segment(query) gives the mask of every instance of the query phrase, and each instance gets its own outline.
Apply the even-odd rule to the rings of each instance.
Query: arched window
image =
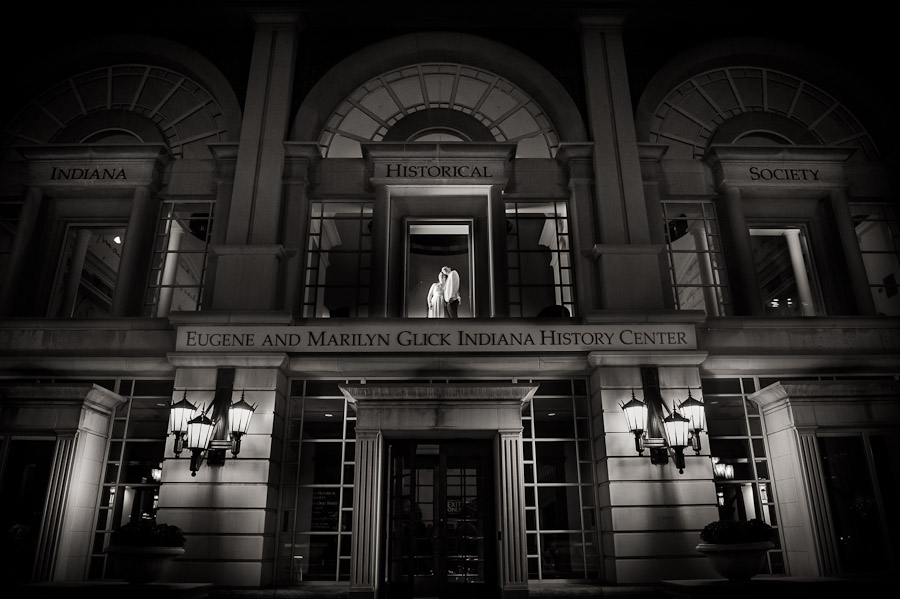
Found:
[[[381,74],[359,87],[344,100],[329,117],[319,137],[319,144],[323,156],[332,158],[361,157],[360,142],[383,141],[495,141],[518,143],[516,158],[552,158],[559,145],[559,137],[553,125],[541,107],[517,86],[497,74],[466,65],[442,63],[412,65]]]
[[[839,101],[810,82],[780,71],[751,66],[729,66],[694,75],[674,87],[655,109],[649,121],[649,142],[669,145],[666,158],[701,158],[712,143],[751,145],[793,144],[860,148],[856,157],[874,159],[879,155],[871,136],[851,112]]]

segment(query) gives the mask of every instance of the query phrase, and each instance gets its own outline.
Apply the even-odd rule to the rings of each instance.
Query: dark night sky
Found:
[[[305,25],[298,40],[298,69],[295,76],[294,110],[310,88],[334,64],[351,52],[394,35],[425,30],[462,31],[495,39],[527,54],[554,72],[582,108],[584,103],[579,42],[572,14],[579,10],[603,9],[625,12],[629,21],[624,36],[634,102],[650,78],[668,60],[684,50],[705,41],[734,36],[764,37],[803,45],[847,72],[846,86],[881,105],[880,112],[869,116],[864,108],[850,106],[875,137],[884,152],[895,143],[895,111],[888,104],[896,70],[893,60],[897,53],[893,21],[870,0],[847,3],[838,12],[821,3],[764,0],[760,2],[630,0],[626,1],[555,1],[419,3],[384,2],[368,4],[365,12],[357,12],[357,3],[317,2],[211,2],[167,1],[145,3],[23,3],[14,9],[6,9],[0,28],[0,49],[6,82],[2,103],[6,122],[41,91],[74,71],[72,43],[103,34],[152,34],[181,42],[209,58],[228,78],[241,102],[245,93],[253,32],[245,7],[303,8]],[[840,99],[842,90],[827,90]]]

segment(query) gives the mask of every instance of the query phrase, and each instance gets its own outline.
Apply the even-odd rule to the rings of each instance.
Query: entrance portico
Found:
[[[486,538],[484,543],[496,543],[486,555],[496,555],[496,562],[485,569],[497,573],[493,580],[484,580],[486,589],[496,588],[502,597],[527,596],[523,451],[522,444],[522,411],[537,390],[537,385],[513,384],[460,384],[438,385],[399,384],[395,385],[341,385],[341,391],[357,412],[355,481],[356,496],[353,518],[350,592],[353,597],[375,597],[386,579],[387,493],[385,447],[389,439],[491,439],[493,443],[494,495],[493,499],[496,540]]]

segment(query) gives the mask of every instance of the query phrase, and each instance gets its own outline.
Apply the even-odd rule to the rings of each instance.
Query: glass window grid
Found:
[[[809,228],[805,222],[789,223],[781,221],[775,222],[762,221],[747,223],[756,263],[756,238],[784,238],[784,247],[772,253],[764,264],[755,264],[760,293],[764,303],[763,308],[766,316],[777,317],[798,317],[803,315],[799,295],[800,280],[804,274],[795,270],[793,262],[790,257],[791,251],[787,238],[789,232],[799,231],[799,249],[811,298],[812,308],[816,316],[825,316],[825,304],[822,294],[823,288],[819,280],[816,258],[811,250],[811,241]],[[782,303],[778,297],[769,297],[776,290],[786,284],[796,286],[798,296],[795,302],[791,297]],[[781,269],[777,261],[778,253],[787,253],[787,260],[781,263]]]
[[[366,224],[372,222],[373,214],[373,202],[340,200],[331,204],[356,205],[355,211],[328,212],[329,201],[315,201],[311,203],[310,210],[305,278],[305,292],[303,296],[302,312],[304,317],[310,318],[323,316],[324,296],[327,290],[341,288],[354,290],[354,304],[349,307],[351,317],[367,317],[369,313],[370,280],[371,268],[371,232]],[[350,221],[357,220],[360,237],[355,244],[355,249],[323,248],[323,236],[328,229],[327,221]],[[328,283],[325,270],[331,254],[340,254],[355,255],[356,279],[348,284]],[[340,245],[354,247],[349,239]]]
[[[146,489],[153,494],[150,522],[155,522],[160,482],[152,480],[138,483],[126,481],[127,465],[123,461],[132,444],[158,445],[158,459],[151,460],[161,469],[163,465],[166,437],[129,437],[128,433],[133,430],[132,424],[141,419],[132,410],[134,398],[151,401],[155,399],[160,412],[159,416],[165,423],[164,428],[168,428],[169,415],[174,379],[132,379],[116,379],[113,390],[127,399],[115,409],[102,481],[99,491],[98,505],[87,575],[87,579],[99,579],[116,576],[109,570],[104,547],[108,546],[110,533],[119,525],[115,522],[117,514],[123,518],[122,523],[127,521],[122,514],[125,488]],[[168,394],[139,394],[141,381],[150,381],[168,389]],[[161,387],[152,391],[164,391]]]
[[[523,413],[523,427],[524,463],[526,470],[531,469],[531,475],[525,474],[526,541],[529,580],[545,580],[545,574],[542,559],[545,535],[554,534],[581,535],[581,569],[586,579],[598,577],[600,569],[600,554],[596,527],[598,522],[593,474],[593,462],[590,426],[587,404],[588,399],[586,394],[577,393],[569,380],[571,395],[542,395],[539,387],[535,399],[570,399],[572,403],[572,435],[563,437],[537,437],[534,425],[534,400],[529,404]],[[540,490],[547,488],[575,488],[579,490],[578,528],[558,529],[543,528],[538,508],[538,495]],[[540,463],[540,444],[559,441],[574,442],[578,466],[574,468],[577,480],[561,482],[538,482]],[[535,379],[525,381],[520,379],[518,382],[541,383]],[[579,407],[577,401],[586,404]],[[586,521],[590,515],[590,524]]]
[[[733,385],[731,389],[714,392],[704,390],[703,395],[707,410],[707,423],[711,422],[709,416],[714,410],[712,402],[717,398],[741,398],[746,435],[717,435],[715,430],[708,431],[711,448],[715,440],[746,441],[747,455],[733,462],[749,465],[752,479],[715,480],[717,497],[721,497],[725,487],[734,487],[748,484],[752,485],[757,510],[763,512],[756,515],[774,527],[778,533],[777,547],[768,552],[767,573],[784,574],[785,570],[780,524],[781,519],[777,502],[777,494],[768,465],[767,442],[762,430],[761,415],[757,406],[748,400],[747,396],[776,382],[803,381],[889,380],[899,379],[899,375],[887,374],[845,375],[840,373],[829,375],[803,375],[789,374],[781,376],[775,374],[745,377],[704,377],[701,382],[704,389],[722,387],[722,383],[728,381]]]
[[[154,395],[133,395],[134,381],[146,381],[169,387],[170,393],[158,396],[163,419],[168,423],[169,408],[171,401],[171,390],[174,386],[174,381],[170,379],[133,378],[121,379],[116,378],[100,379],[89,377],[22,377],[0,379],[0,385],[33,384],[79,384],[92,383],[121,395],[128,400],[117,406],[110,427],[111,437],[107,444],[103,475],[97,499],[98,509],[92,526],[93,534],[90,557],[87,565],[86,579],[103,579],[106,568],[106,555],[103,550],[109,542],[109,536],[115,528],[112,517],[117,511],[121,511],[122,493],[117,493],[120,486],[155,489],[153,507],[154,511],[158,500],[158,483],[125,483],[121,465],[126,443],[159,443],[159,462],[162,466],[166,438],[129,438],[125,436],[132,418],[131,401],[135,396],[144,399],[158,397]],[[114,437],[114,431],[121,431],[122,435]]]
[[[153,252],[142,314],[150,317],[165,316],[171,308],[185,311],[199,311],[202,307],[204,287],[208,262],[208,251],[211,239],[215,205],[215,201],[187,202],[164,201],[161,205],[153,244]],[[172,234],[173,223],[187,221],[187,225],[179,224],[183,231],[182,235],[190,235],[190,224],[194,223],[205,230],[205,237],[199,248],[186,248],[182,239],[178,242],[178,247],[169,247],[173,243]],[[184,260],[193,260],[195,257],[197,263],[196,284],[178,284],[178,269]],[[164,289],[171,289],[170,305],[164,308],[165,313],[160,314],[160,297]],[[174,265],[175,271],[172,282],[166,283],[163,279],[167,263]],[[179,290],[192,301],[175,305],[174,296]],[[184,219],[180,214],[190,210],[190,219]]]
[[[507,247],[509,302],[509,314],[513,317],[531,317],[537,314],[525,314],[522,299],[531,289],[553,287],[557,305],[566,308],[569,316],[575,316],[574,267],[572,260],[566,201],[538,202],[520,202],[506,202],[506,219],[513,222],[507,234]],[[555,248],[548,248],[551,256],[551,264],[558,264],[558,273],[553,284],[526,282],[528,278],[521,268],[522,258],[527,254],[543,254],[546,250],[526,249],[522,247],[519,234],[521,221],[536,219],[554,222]],[[526,209],[532,206],[547,205],[552,206],[552,214],[534,212]]]
[[[285,447],[284,470],[282,474],[280,509],[281,520],[281,539],[276,560],[276,583],[287,584],[303,581],[303,562],[293,558],[299,554],[299,539],[303,537],[332,537],[335,542],[335,558],[336,568],[334,581],[348,581],[350,569],[350,544],[352,532],[353,486],[353,473],[355,469],[355,433],[350,434],[350,429],[355,426],[356,417],[341,394],[315,394],[313,389],[307,395],[308,383],[332,383],[337,391],[336,384],[351,382],[346,380],[332,381],[309,381],[294,379],[291,385],[290,406]],[[337,531],[300,531],[298,515],[301,489],[339,489]],[[300,483],[300,470],[304,445],[325,443],[340,444],[341,465],[339,483]],[[341,438],[304,440],[302,434],[306,399],[340,399],[343,403]],[[288,484],[287,474],[293,474],[294,484]],[[293,473],[288,472],[288,468],[295,468]]]
[[[900,291],[900,275],[897,271],[900,260],[900,216],[895,205],[887,203],[862,203],[852,202],[850,207],[864,264],[867,271],[867,280],[877,308]],[[860,227],[867,222],[883,227],[890,239],[881,239],[883,246],[877,249],[864,242]],[[893,264],[893,271],[888,276],[897,275],[891,282],[885,277],[878,278],[881,273],[874,272],[874,262],[880,260]],[[882,314],[893,316],[900,315],[894,310]]]
[[[781,539],[780,520],[773,482],[769,475],[766,441],[761,426],[761,415],[757,406],[748,400],[747,396],[760,388],[758,377],[712,377],[702,379],[701,385],[711,387],[717,384],[709,382],[712,378],[720,383],[724,380],[730,381],[734,386],[729,392],[715,393],[703,390],[703,401],[706,407],[710,448],[712,454],[716,441],[745,441],[746,454],[739,458],[728,458],[730,464],[747,464],[751,478],[736,478],[727,480],[715,478],[717,502],[723,501],[725,491],[729,488],[737,491],[746,485],[751,485],[755,504],[755,514],[747,514],[747,518],[759,518],[775,528],[779,539]],[[744,434],[736,435],[717,435],[709,416],[714,415],[716,398],[740,398],[742,413]],[[783,543],[779,540],[775,548],[769,551],[767,557],[766,572],[773,574],[785,574],[782,549]],[[717,456],[711,455],[711,459],[715,462]],[[771,490],[772,496],[769,498],[767,489]]]
[[[703,294],[705,306],[707,302],[707,288],[713,292],[716,306],[705,308],[710,316],[725,316],[731,314],[731,301],[727,283],[727,276],[714,204],[710,201],[684,202],[662,201],[662,213],[665,232],[667,255],[667,263],[676,309],[686,309],[683,305],[682,293],[694,289],[699,289]],[[694,247],[688,250],[679,250],[673,246],[670,231],[671,224],[682,219],[681,214],[692,213],[696,216],[683,218],[685,221],[701,223],[706,249]],[[688,283],[678,278],[676,263],[678,255],[695,255],[699,259],[709,263],[712,279],[710,283]]]
[[[47,310],[47,316],[59,318],[100,318],[109,317],[118,279],[121,254],[121,250],[110,237],[114,235],[124,236],[127,232],[126,223],[115,220],[107,221],[78,221],[66,222],[54,277],[53,290]],[[101,247],[104,243],[110,246],[110,252],[116,257],[114,266],[102,260],[92,260],[96,255],[92,250],[92,246]],[[64,306],[70,278],[77,277],[76,294],[72,305]],[[79,252],[83,258],[79,272],[72,270]],[[88,245],[78,248],[82,239]],[[83,303],[93,307],[85,309]],[[81,234],[88,234],[84,239]]]

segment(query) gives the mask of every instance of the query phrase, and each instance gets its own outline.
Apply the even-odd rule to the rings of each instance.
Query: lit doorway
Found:
[[[472,220],[406,219],[406,267],[405,296],[404,301],[406,318],[428,318],[429,292],[433,284],[439,281],[438,275],[444,266],[458,272],[460,301],[458,317],[474,317],[474,274]]]

